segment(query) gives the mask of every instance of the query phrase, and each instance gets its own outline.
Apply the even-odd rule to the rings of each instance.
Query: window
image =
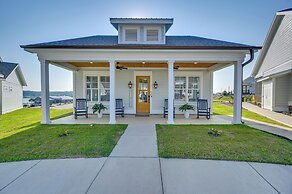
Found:
[[[110,80],[109,76],[101,76],[100,79],[100,101],[109,101],[110,99]]]
[[[188,77],[188,100],[192,102],[197,100],[200,96],[199,83],[199,77]]]
[[[178,101],[193,102],[197,101],[198,98],[200,98],[200,79],[199,77],[183,76],[176,76],[175,79],[175,100]],[[186,93],[188,94],[186,97]]]
[[[126,29],[125,32],[125,41],[137,41],[138,38],[137,29]]]
[[[147,30],[147,34],[146,32],[147,36],[146,37],[147,41],[158,41],[159,39],[159,30],[154,30],[150,29],[152,30]]]
[[[109,76],[86,76],[86,97],[88,101],[109,101],[109,95],[110,97],[109,88]]]
[[[185,101],[187,99],[185,98],[186,92],[186,77],[175,77],[175,100],[181,101]]]

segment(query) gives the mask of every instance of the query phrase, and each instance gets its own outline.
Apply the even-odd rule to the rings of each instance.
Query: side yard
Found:
[[[276,121],[266,117],[253,112],[249,111],[245,109],[242,109],[242,114],[243,118],[251,119],[254,120],[271,124],[285,127],[292,128],[288,126]],[[228,105],[221,102],[215,101],[214,100],[213,107],[213,114],[218,115],[225,115],[232,116],[233,114],[233,106],[228,104]]]
[[[40,159],[66,158],[87,157],[99,157],[108,156],[125,130],[127,125],[44,125],[40,124],[41,114],[41,110],[38,108],[32,108],[30,109],[22,109],[6,114],[0,116],[0,162]],[[72,114],[72,109],[51,109],[51,119],[55,119]]]
[[[1,139],[26,130],[36,126],[40,124],[41,118],[41,108],[22,108],[24,109],[17,110],[6,114],[0,115],[0,139]],[[51,119],[56,119],[67,116],[72,114],[72,108],[70,109],[52,109],[50,110],[51,114]]]
[[[156,127],[157,133],[159,156],[165,158],[181,158],[204,159],[229,160],[275,163],[286,164],[292,164],[292,141],[243,125],[162,125],[157,125]],[[209,134],[211,129],[215,129],[221,131],[221,135],[217,136]]]

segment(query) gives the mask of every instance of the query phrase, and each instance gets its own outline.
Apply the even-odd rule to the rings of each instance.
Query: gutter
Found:
[[[254,57],[254,50],[252,49],[250,49],[250,59],[242,64],[242,67],[246,66],[248,64],[253,61]]]

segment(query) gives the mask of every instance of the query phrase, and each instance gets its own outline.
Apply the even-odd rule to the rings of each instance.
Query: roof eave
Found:
[[[270,46],[271,42],[272,42],[275,35],[285,15],[277,14],[276,15],[274,18],[269,30],[263,45],[263,47],[258,58],[257,59],[256,63],[252,71],[251,75],[254,77],[256,77],[264,59]]]
[[[193,49],[198,50],[196,49],[203,50],[248,50],[252,49],[257,51],[258,50],[262,48],[263,47],[257,46],[169,46],[157,45],[153,46],[147,45],[139,46],[131,45],[127,45],[107,46],[46,46],[35,46],[25,45],[21,45],[21,48],[26,49]]]

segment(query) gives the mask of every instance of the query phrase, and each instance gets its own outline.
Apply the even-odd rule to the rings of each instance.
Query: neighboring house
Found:
[[[42,100],[42,123],[50,123],[49,100],[49,64],[73,71],[73,88],[74,98],[87,98],[90,112],[94,103],[101,102],[110,108],[105,112],[110,114],[109,123],[116,123],[115,108],[115,98],[123,99],[126,114],[163,114],[164,99],[168,99],[169,114],[168,123],[173,124],[173,106],[177,107],[175,111],[179,112],[178,107],[186,102],[195,106],[198,98],[207,99],[212,108],[213,82],[213,72],[226,67],[234,65],[234,76],[235,94],[233,123],[241,123],[241,106],[242,68],[246,54],[253,54],[259,47],[224,41],[192,36],[166,36],[167,32],[173,23],[173,18],[111,18],[110,22],[118,32],[117,36],[107,36],[101,35],[21,46],[28,52],[37,54],[41,65],[41,80]]]
[[[19,109],[23,107],[22,101],[23,95],[23,86],[27,86],[26,82],[20,67],[18,64],[5,62],[0,61],[0,110],[0,114],[2,114]]]
[[[256,94],[255,93],[255,79],[253,77],[250,77],[246,78],[243,82],[242,87],[242,91],[244,95]]]
[[[267,36],[262,50],[259,56],[255,66],[253,70],[252,75],[256,80],[256,95],[261,97],[261,104],[263,108],[271,110],[280,112],[284,111],[288,111],[290,105],[292,107],[292,9],[286,9],[288,10],[278,11],[271,26]]]

